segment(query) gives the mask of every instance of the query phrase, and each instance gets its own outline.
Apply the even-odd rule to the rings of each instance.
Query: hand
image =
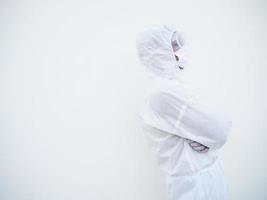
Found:
[[[185,139],[189,142],[188,143],[192,149],[200,153],[206,153],[209,149],[210,148],[206,146],[199,143],[198,142],[187,139]]]

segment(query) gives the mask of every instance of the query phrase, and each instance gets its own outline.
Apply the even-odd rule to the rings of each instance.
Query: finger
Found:
[[[195,142],[189,143],[191,145],[189,146],[196,147],[202,146],[202,144]]]
[[[209,149],[207,146],[206,148],[200,151],[200,153],[206,153]]]
[[[205,149],[206,147],[202,145],[202,146],[194,147],[192,148],[196,151],[201,151]]]

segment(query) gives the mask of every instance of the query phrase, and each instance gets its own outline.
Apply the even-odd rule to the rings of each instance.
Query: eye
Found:
[[[179,57],[176,55],[175,54],[176,61],[179,61]]]

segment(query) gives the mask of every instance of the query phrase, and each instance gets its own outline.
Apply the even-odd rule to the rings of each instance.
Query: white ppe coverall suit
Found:
[[[182,50],[186,45],[181,33],[177,31],[175,26],[171,25],[156,25],[146,29],[138,34],[136,44],[138,56],[142,64],[146,66],[146,70],[150,76],[151,84],[149,93],[139,115],[144,129],[157,156],[159,165],[165,175],[169,200],[223,200],[228,199],[228,188],[218,151],[225,143],[232,124],[226,115],[210,104],[204,102],[182,81],[181,76],[182,70],[177,66],[184,61],[181,55],[180,62],[176,60],[172,44],[172,40],[174,33],[178,36],[176,39],[181,51],[180,50],[182,56]],[[209,148],[207,152],[203,153],[195,151],[189,144],[188,140],[197,142]]]

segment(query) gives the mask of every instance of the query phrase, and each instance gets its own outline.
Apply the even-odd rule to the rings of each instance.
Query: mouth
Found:
[[[176,54],[175,57],[176,61],[179,61],[179,58]]]
[[[175,56],[177,63],[179,60],[179,58],[176,54]],[[183,70],[185,68],[183,67],[179,65],[178,64],[179,69]]]

